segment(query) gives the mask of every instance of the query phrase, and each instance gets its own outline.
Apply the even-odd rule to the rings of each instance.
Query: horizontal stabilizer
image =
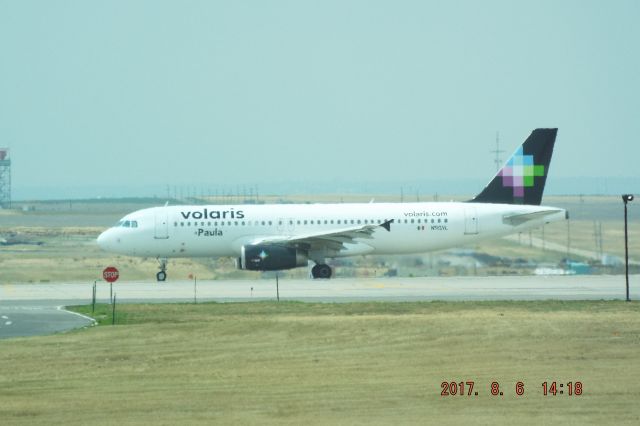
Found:
[[[517,226],[530,221],[534,220],[538,220],[550,215],[558,213],[564,211],[560,209],[555,209],[553,210],[546,210],[534,212],[519,214],[514,214],[503,217],[503,223],[514,226]]]

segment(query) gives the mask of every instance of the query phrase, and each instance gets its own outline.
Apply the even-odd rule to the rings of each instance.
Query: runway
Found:
[[[97,302],[108,303],[113,291],[119,303],[201,302],[207,301],[228,302],[243,302],[275,299],[314,302],[397,301],[430,301],[435,300],[454,301],[507,300],[625,300],[625,276],[584,276],[527,276],[471,277],[383,278],[340,278],[329,280],[292,279],[276,280],[195,281],[142,282],[118,282],[111,286],[104,282],[97,282]],[[0,338],[48,334],[91,325],[91,320],[62,310],[60,306],[91,303],[92,283],[10,284],[0,285]],[[634,283],[639,282],[640,276],[630,276],[631,300],[640,300],[640,290]]]

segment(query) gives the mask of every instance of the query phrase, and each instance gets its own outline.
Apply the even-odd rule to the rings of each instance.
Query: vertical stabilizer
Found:
[[[545,185],[558,128],[549,129],[535,129],[526,140],[516,151],[480,194],[469,202],[540,205]]]

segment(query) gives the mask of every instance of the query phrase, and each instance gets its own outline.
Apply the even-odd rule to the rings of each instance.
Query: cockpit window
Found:
[[[135,221],[125,220],[121,220],[114,226],[117,227],[136,228],[138,227],[138,222],[134,220]]]

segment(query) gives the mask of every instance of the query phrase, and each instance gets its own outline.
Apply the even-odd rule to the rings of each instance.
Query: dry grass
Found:
[[[2,341],[0,355],[0,416],[3,424],[375,424],[487,424],[550,424],[637,424],[640,419],[640,369],[635,367],[640,336],[640,304],[617,302],[543,302],[322,304],[282,303],[120,306],[118,318],[128,325],[104,326],[63,335]],[[585,390],[582,396],[542,396],[542,381],[582,381]],[[475,381],[479,397],[440,397],[441,381]],[[499,381],[505,396],[489,396],[490,382]],[[525,395],[517,397],[513,388],[518,380],[525,383]]]
[[[42,241],[44,245],[28,245],[0,246],[0,283],[37,282],[90,282],[101,277],[102,270],[108,265],[116,265],[120,271],[122,280],[135,281],[152,281],[158,269],[157,260],[114,255],[100,250],[95,241],[100,229],[77,227],[59,228],[25,227],[17,230],[22,237],[35,241]],[[212,260],[208,259],[175,259],[170,262],[169,271],[170,279],[186,279],[193,274],[203,279],[258,278],[259,274],[243,271],[235,271],[233,259]],[[522,258],[539,262],[558,263],[566,254],[527,246],[528,234],[521,234],[522,245],[502,239],[486,241],[473,247],[477,251],[501,257]],[[593,223],[588,221],[573,221],[572,226],[571,247],[594,250]],[[622,256],[624,251],[622,232],[617,223],[603,222],[602,229],[605,252]],[[544,237],[547,241],[566,244],[567,238],[566,224],[554,224],[545,228]],[[630,234],[630,257],[637,260],[640,252],[640,228],[632,227]],[[345,267],[341,274],[352,274],[357,272],[357,267],[380,269],[367,263],[366,259],[354,258],[355,265]],[[301,277],[308,275],[305,269],[288,271],[288,276]],[[533,230],[532,235],[537,238],[543,237],[542,230]]]

